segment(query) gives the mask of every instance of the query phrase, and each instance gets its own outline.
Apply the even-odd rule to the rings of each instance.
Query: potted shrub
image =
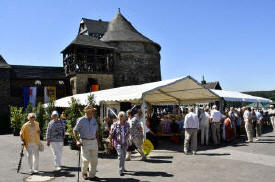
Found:
[[[43,138],[46,138],[46,132],[49,121],[50,123],[51,117],[51,113],[55,110],[56,110],[54,103],[54,99],[51,97],[50,96],[49,101],[46,108],[44,110],[43,120],[44,119],[43,125],[40,126],[41,132],[42,134],[43,132]]]
[[[72,98],[70,103],[70,107],[66,108],[65,112],[67,116],[67,132],[69,136],[69,143],[72,150],[74,150],[78,149],[75,142],[73,135],[73,128],[75,127],[77,119],[85,114],[83,112],[83,107],[76,99]]]
[[[26,119],[25,115],[23,111],[23,107],[20,107],[10,106],[10,114],[11,128],[12,126],[14,136],[19,136],[19,135],[21,128],[22,124],[25,123]]]
[[[40,128],[41,128],[40,139],[43,140],[45,134],[45,130],[42,128],[44,127],[46,118],[45,117],[46,113],[41,102],[39,102],[37,106],[34,110],[34,111],[36,114],[36,120],[39,124]]]

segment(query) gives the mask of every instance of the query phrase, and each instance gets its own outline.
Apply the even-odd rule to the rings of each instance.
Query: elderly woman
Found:
[[[36,117],[35,113],[29,113],[27,117],[28,121],[22,127],[20,132],[20,136],[22,141],[22,143],[27,151],[28,165],[29,163],[30,172],[31,174],[36,173],[38,172],[39,162],[39,154],[40,136],[40,132],[39,123],[35,121]]]
[[[46,137],[47,141],[47,146],[50,146],[53,153],[55,165],[55,169],[59,171],[60,169],[61,171],[61,163],[63,147],[63,142],[65,134],[65,128],[63,122],[57,117],[59,116],[57,111],[53,111],[51,115],[52,119],[49,123],[47,129]]]
[[[125,167],[125,163],[126,151],[129,145],[128,140],[130,132],[129,125],[127,121],[126,123],[126,116],[125,112],[121,111],[118,115],[118,121],[112,124],[109,138],[110,138],[110,142],[111,148],[114,147],[115,147],[116,150],[118,155],[119,163],[119,172],[120,176],[124,176]]]
[[[128,110],[126,113],[128,118],[128,122],[130,127],[130,143],[131,143],[136,147],[138,152],[140,153],[142,158],[141,160],[146,160],[146,158],[142,150],[143,138],[143,133],[142,122],[135,117],[132,117],[132,110]],[[127,152],[126,161],[132,160],[131,159],[131,150],[128,150]]]

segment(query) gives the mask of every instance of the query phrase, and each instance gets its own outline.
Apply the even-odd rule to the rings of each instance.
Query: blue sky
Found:
[[[77,33],[79,24],[82,17],[93,19],[101,19],[105,21],[110,21],[120,8],[123,15],[143,34],[161,45],[161,71],[163,80],[188,75],[192,76],[200,81],[204,74],[206,81],[220,81],[222,88],[228,90],[244,91],[253,90],[275,90],[275,0],[161,0],[97,0],[19,0],[1,0],[0,5],[0,53],[9,64],[53,66],[62,66],[62,56],[59,52],[74,39]]]

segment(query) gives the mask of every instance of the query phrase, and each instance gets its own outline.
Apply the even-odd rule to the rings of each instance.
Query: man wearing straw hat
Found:
[[[99,180],[96,176],[96,171],[98,160],[98,144],[100,144],[98,138],[98,125],[94,115],[95,108],[92,106],[87,106],[84,108],[85,116],[78,118],[75,128],[73,130],[74,137],[76,141],[77,146],[81,147],[82,169],[82,175],[84,180],[88,180],[88,177],[92,180],[96,181]],[[79,133],[80,139],[78,136]],[[88,167],[89,165],[89,169],[88,171]]]

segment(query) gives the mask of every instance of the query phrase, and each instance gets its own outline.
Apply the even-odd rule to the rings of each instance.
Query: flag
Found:
[[[37,87],[23,87],[23,91],[24,105],[23,105],[24,107],[23,108],[25,109],[29,103],[30,102],[32,103],[32,107],[35,107],[36,103]]]
[[[54,99],[52,100],[56,100],[56,87],[44,87],[44,103],[47,103],[48,102],[50,97]]]
[[[99,85],[97,84],[92,84],[91,87],[91,92],[98,91],[99,89]]]
[[[36,105],[36,99],[37,91],[37,87],[29,87],[28,92],[29,98],[29,102],[33,103],[32,104],[32,107],[35,107]]]
[[[29,87],[23,87],[23,93],[24,103],[23,108],[25,109],[27,106],[29,102]]]

